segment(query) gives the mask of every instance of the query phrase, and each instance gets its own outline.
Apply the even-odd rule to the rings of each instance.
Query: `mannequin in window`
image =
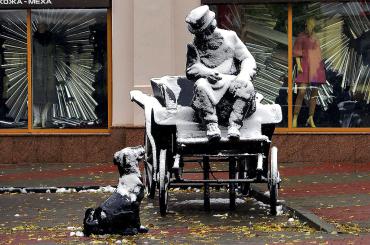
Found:
[[[55,76],[55,61],[56,45],[52,33],[49,31],[46,23],[40,22],[37,26],[37,30],[34,34],[33,39],[32,67],[33,105],[33,126],[45,128],[48,120],[48,115],[53,103],[57,103],[56,79]]]
[[[295,81],[298,87],[298,94],[295,103],[292,127],[297,127],[297,122],[303,100],[305,96],[307,88],[311,87],[311,95],[309,101],[309,116],[306,125],[314,128],[316,127],[313,119],[315,111],[318,94],[318,86],[326,82],[325,70],[322,59],[320,44],[319,40],[315,34],[314,29],[316,25],[315,18],[310,17],[306,20],[305,31],[299,34],[295,41],[293,48],[293,55],[295,58],[298,73]]]

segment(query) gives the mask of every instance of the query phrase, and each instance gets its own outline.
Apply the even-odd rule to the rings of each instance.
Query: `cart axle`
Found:
[[[186,179],[176,180],[171,180],[171,183],[267,183],[267,178],[263,177],[259,181],[257,178],[249,179],[224,179],[200,180],[190,180]]]

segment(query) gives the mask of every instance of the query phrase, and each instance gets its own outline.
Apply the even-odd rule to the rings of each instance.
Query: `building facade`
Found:
[[[366,1],[336,2],[321,1],[302,3],[282,1],[270,1],[256,2],[251,1],[193,0],[151,0],[63,1],[52,0],[48,1],[3,1],[0,12],[1,69],[0,140],[0,163],[40,162],[45,163],[74,162],[110,162],[115,151],[126,146],[142,144],[144,137],[144,111],[130,101],[129,91],[136,89],[151,94],[150,78],[168,75],[183,75],[185,71],[187,45],[193,38],[187,29],[185,18],[190,10],[202,4],[208,4],[216,14],[219,27],[236,31],[257,61],[258,73],[254,80],[256,90],[264,95],[265,103],[278,103],[282,106],[284,121],[278,126],[272,142],[280,148],[279,161],[290,162],[368,162],[370,158],[370,36],[369,5]],[[324,76],[299,78],[311,72],[306,67],[320,67],[324,70]],[[314,34],[307,36],[307,26],[312,26]],[[315,126],[306,123],[310,114],[313,118]],[[313,114],[312,103],[316,107]]]

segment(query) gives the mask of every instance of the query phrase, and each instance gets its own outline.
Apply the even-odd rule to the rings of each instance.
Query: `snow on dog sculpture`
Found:
[[[91,234],[113,234],[134,235],[138,233],[144,233],[149,230],[141,225],[139,213],[140,208],[140,204],[144,196],[144,187],[142,182],[141,175],[138,165],[140,159],[144,158],[145,150],[141,145],[137,147],[127,147],[115,153],[113,162],[116,166],[117,164],[120,177],[116,191],[104,202],[96,209],[90,208],[86,210],[84,221],[84,233],[87,237]]]

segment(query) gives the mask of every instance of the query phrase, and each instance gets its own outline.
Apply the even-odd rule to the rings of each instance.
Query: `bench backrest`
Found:
[[[165,76],[161,78],[155,78],[151,79],[151,84],[153,92],[154,97],[164,106],[169,109],[176,109],[176,105],[186,106],[190,106],[192,100],[194,83],[183,76]]]

